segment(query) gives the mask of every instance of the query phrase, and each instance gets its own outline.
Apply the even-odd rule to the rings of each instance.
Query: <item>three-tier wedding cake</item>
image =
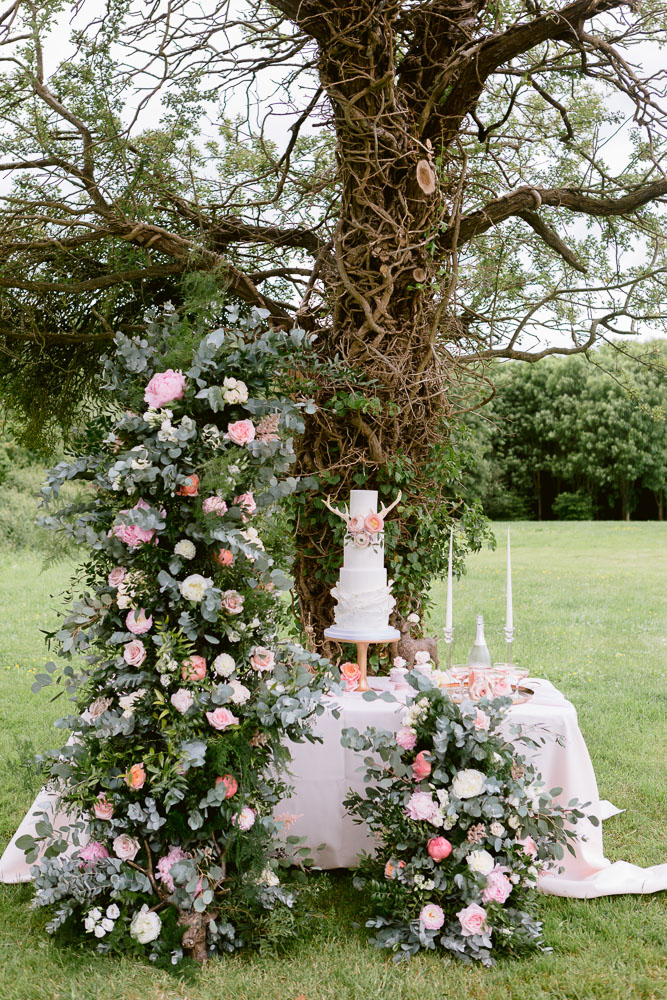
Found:
[[[384,560],[384,517],[399,502],[400,496],[387,508],[383,507],[378,513],[378,492],[371,490],[352,490],[349,507],[342,511],[327,504],[331,510],[345,521],[344,558],[337,585],[331,592],[336,601],[335,624],[324,631],[326,637],[343,641],[392,641],[400,637],[400,633],[389,625],[389,616],[395,604],[391,591],[392,581],[388,581]]]

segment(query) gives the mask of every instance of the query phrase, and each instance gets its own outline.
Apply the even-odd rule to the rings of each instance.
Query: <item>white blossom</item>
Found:
[[[158,914],[150,911],[148,906],[145,903],[140,910],[136,913],[131,922],[130,927],[130,935],[141,944],[145,944],[154,940],[159,936],[161,929],[161,920]]]

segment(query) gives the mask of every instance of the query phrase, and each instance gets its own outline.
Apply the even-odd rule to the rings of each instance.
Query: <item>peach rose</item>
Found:
[[[164,372],[155,374],[149,382],[145,390],[144,399],[149,406],[158,409],[170,402],[183,397],[186,383],[186,379],[181,371],[168,369]]]
[[[273,670],[275,665],[275,654],[270,650],[263,647],[255,647],[254,651],[250,658],[250,662],[253,669],[259,672],[264,672]]]
[[[218,707],[212,712],[207,712],[206,717],[212,727],[217,730],[221,731],[232,725],[238,724],[239,720],[229,709],[222,707]]]
[[[182,485],[181,485],[177,491],[177,495],[188,496],[197,496],[200,480],[198,476],[193,473],[187,477],[186,482]]]
[[[429,855],[434,861],[439,862],[447,858],[451,854],[452,848],[452,844],[445,838],[440,836],[429,839],[427,846],[427,850]]]
[[[228,613],[234,615],[242,613],[244,602],[244,597],[235,590],[228,590],[222,593],[221,602],[222,609]]]
[[[110,820],[114,813],[114,809],[112,803],[110,803],[106,797],[106,793],[103,792],[98,795],[93,811],[96,818],[102,820]]]
[[[123,653],[123,658],[128,665],[133,666],[139,666],[146,660],[146,650],[142,641],[135,639],[125,645]]]
[[[126,784],[134,790],[138,790],[142,788],[146,780],[146,772],[142,763],[138,763],[131,766],[125,777]]]
[[[227,567],[232,565],[234,561],[233,553],[229,549],[221,548],[214,556],[215,561],[219,563],[222,566]]]
[[[227,430],[227,437],[234,443],[240,446],[244,446],[255,440],[255,428],[253,422],[249,419],[244,419],[228,424]]]
[[[425,751],[422,751],[417,754],[413,763],[411,766],[413,772],[414,780],[421,781],[430,775],[432,768],[431,763],[425,759]]]
[[[206,661],[204,657],[194,654],[182,662],[181,676],[183,680],[196,682],[201,681],[205,678],[207,671]]]
[[[389,879],[393,879],[396,870],[392,864],[391,861],[387,861],[386,865],[384,870],[385,878]],[[402,869],[406,867],[406,862],[402,859],[398,864],[398,868]]]
[[[486,922],[487,914],[484,908],[475,903],[471,903],[469,906],[457,912],[457,916],[461,925],[461,930],[462,936],[471,936],[483,933],[487,930]]]
[[[384,522],[378,513],[371,513],[365,517],[364,523],[366,531],[373,535],[384,530]]]
[[[234,796],[238,789],[238,784],[235,778],[229,774],[217,777],[215,782],[216,786],[223,782],[226,790],[225,798],[228,799]]]

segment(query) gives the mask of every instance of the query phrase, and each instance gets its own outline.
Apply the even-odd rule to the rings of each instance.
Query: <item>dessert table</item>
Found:
[[[363,756],[341,746],[340,733],[345,727],[397,730],[403,709],[403,701],[365,700],[359,692],[351,692],[329,701],[331,709],[336,705],[341,713],[337,719],[330,709],[316,720],[315,730],[324,743],[291,744],[294,794],[276,809],[277,815],[295,817],[290,833],[306,837],[311,848],[326,845],[315,857],[324,869],[355,866],[359,850],[373,851],[375,841],[346,815],[342,803],[349,788],[363,789]],[[529,735],[547,740],[534,754],[547,789],[562,787],[561,799],[566,803],[573,798],[593,803],[588,811],[603,820],[621,811],[599,797],[594,770],[572,705],[548,680],[530,679],[526,682],[536,692],[528,702],[511,707],[507,722],[522,725]],[[578,824],[579,840],[574,858],[566,851],[561,874],[544,874],[539,881],[542,891],[561,896],[584,898],[625,893],[647,893],[667,889],[667,863],[644,869],[620,860],[612,864],[604,858],[601,824],[596,827],[585,819]],[[57,814],[57,796],[43,789],[0,858],[0,881],[8,883],[30,881],[30,872],[22,852],[16,846],[16,840],[25,833],[34,833],[38,813]],[[372,688],[380,692],[392,690],[388,678],[370,678]],[[406,696],[395,693],[396,700]]]
[[[326,869],[355,866],[358,852],[374,850],[374,842],[362,825],[356,824],[345,813],[342,803],[349,789],[363,790],[363,755],[341,746],[340,735],[343,728],[397,730],[403,709],[403,701],[365,700],[359,692],[350,692],[330,702],[341,710],[338,720],[329,710],[317,719],[314,730],[324,741],[320,744],[291,744],[294,793],[276,812],[296,817],[289,832],[306,837],[309,846],[327,845],[315,856],[319,865]],[[536,692],[531,699],[510,709],[507,723],[519,724],[534,738],[543,737],[547,741],[535,751],[522,750],[523,755],[534,757],[547,790],[559,787],[564,790],[558,800],[566,804],[575,797],[582,802],[592,802],[588,812],[603,820],[621,811],[599,797],[595,775],[588,750],[579,727],[575,707],[547,680],[529,679],[525,682]],[[540,878],[540,889],[555,895],[583,898],[624,893],[647,893],[667,889],[667,864],[644,868],[621,861],[611,863],[604,858],[601,821],[597,828],[587,820],[579,821],[575,858],[565,851],[562,874],[548,873]],[[393,689],[387,678],[369,678],[372,688],[379,693]]]

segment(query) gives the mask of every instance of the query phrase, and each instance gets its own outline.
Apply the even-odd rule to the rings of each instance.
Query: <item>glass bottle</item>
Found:
[[[484,630],[484,620],[482,615],[476,616],[476,636],[469,655],[468,664],[474,668],[482,668],[491,666],[491,661],[489,651],[485,641]]]

